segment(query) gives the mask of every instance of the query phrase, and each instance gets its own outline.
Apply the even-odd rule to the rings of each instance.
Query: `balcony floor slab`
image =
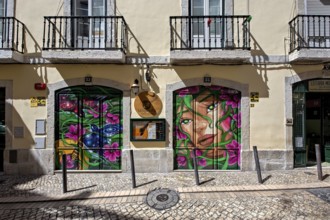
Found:
[[[249,50],[241,50],[237,49],[233,50],[224,50],[216,49],[214,50],[174,50],[170,52],[170,62],[173,64],[245,64],[250,63],[251,53]]]
[[[326,63],[330,62],[330,49],[324,48],[317,49],[311,48],[313,49],[302,48],[304,49],[297,50],[289,54],[289,62],[293,64],[319,64]]]
[[[125,63],[125,54],[123,51],[119,50],[55,50],[50,50],[48,51],[42,51],[42,56],[43,58],[48,60],[53,63]]]
[[[0,50],[0,63],[23,63],[24,61],[24,55],[15,51],[9,50]]]

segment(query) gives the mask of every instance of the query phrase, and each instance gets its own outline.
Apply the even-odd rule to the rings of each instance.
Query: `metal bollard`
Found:
[[[63,193],[66,193],[67,191],[67,165],[66,154],[63,154],[62,157],[62,175],[63,189]]]
[[[195,177],[196,185],[200,185],[199,179],[198,166],[196,154],[196,148],[193,149],[193,153],[194,169]]]
[[[136,188],[136,183],[135,172],[134,157],[133,151],[131,148],[130,153],[130,162],[131,166],[132,182],[132,187],[135,188]]]
[[[259,159],[258,155],[257,146],[253,146],[254,155],[256,167],[258,179],[258,182],[262,184],[263,183],[262,178],[261,172]]]
[[[320,146],[319,144],[315,144],[315,150],[316,154],[317,166],[318,176],[318,180],[322,181],[323,179],[322,168],[321,159],[321,155]]]

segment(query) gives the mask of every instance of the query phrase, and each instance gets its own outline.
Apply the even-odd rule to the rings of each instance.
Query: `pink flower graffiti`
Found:
[[[104,146],[105,150],[103,154],[106,159],[112,162],[114,162],[118,159],[117,158],[121,156],[121,151],[119,150],[119,146],[118,142],[115,142],[111,144],[111,146],[107,144],[105,145]]]
[[[79,138],[86,133],[86,129],[84,127],[83,129],[81,125],[71,125],[70,124],[68,133],[65,134],[65,138],[66,137],[75,141],[78,141]]]

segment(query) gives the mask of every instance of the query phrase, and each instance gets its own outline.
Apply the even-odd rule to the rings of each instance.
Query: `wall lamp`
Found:
[[[151,76],[150,69],[149,65],[147,65],[147,69],[145,74],[145,78],[148,83],[151,81]]]
[[[139,83],[138,79],[135,79],[133,84],[131,86],[131,91],[136,95],[139,91]]]
[[[330,70],[330,64],[324,64],[322,71],[323,70]]]

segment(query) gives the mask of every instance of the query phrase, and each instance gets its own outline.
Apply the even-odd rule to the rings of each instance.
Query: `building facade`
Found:
[[[83,172],[128,172],[130,168],[130,150],[134,150],[136,172],[169,172],[193,169],[195,156],[199,170],[235,170],[242,171],[255,169],[252,145],[258,147],[260,161],[262,170],[280,170],[309,166],[315,163],[315,144],[320,144],[322,161],[329,162],[330,132],[330,2],[322,0],[279,0],[275,2],[266,0],[253,1],[245,0],[119,0],[0,0],[0,130],[0,172],[7,174],[52,174],[62,168],[64,157],[68,170]]]

